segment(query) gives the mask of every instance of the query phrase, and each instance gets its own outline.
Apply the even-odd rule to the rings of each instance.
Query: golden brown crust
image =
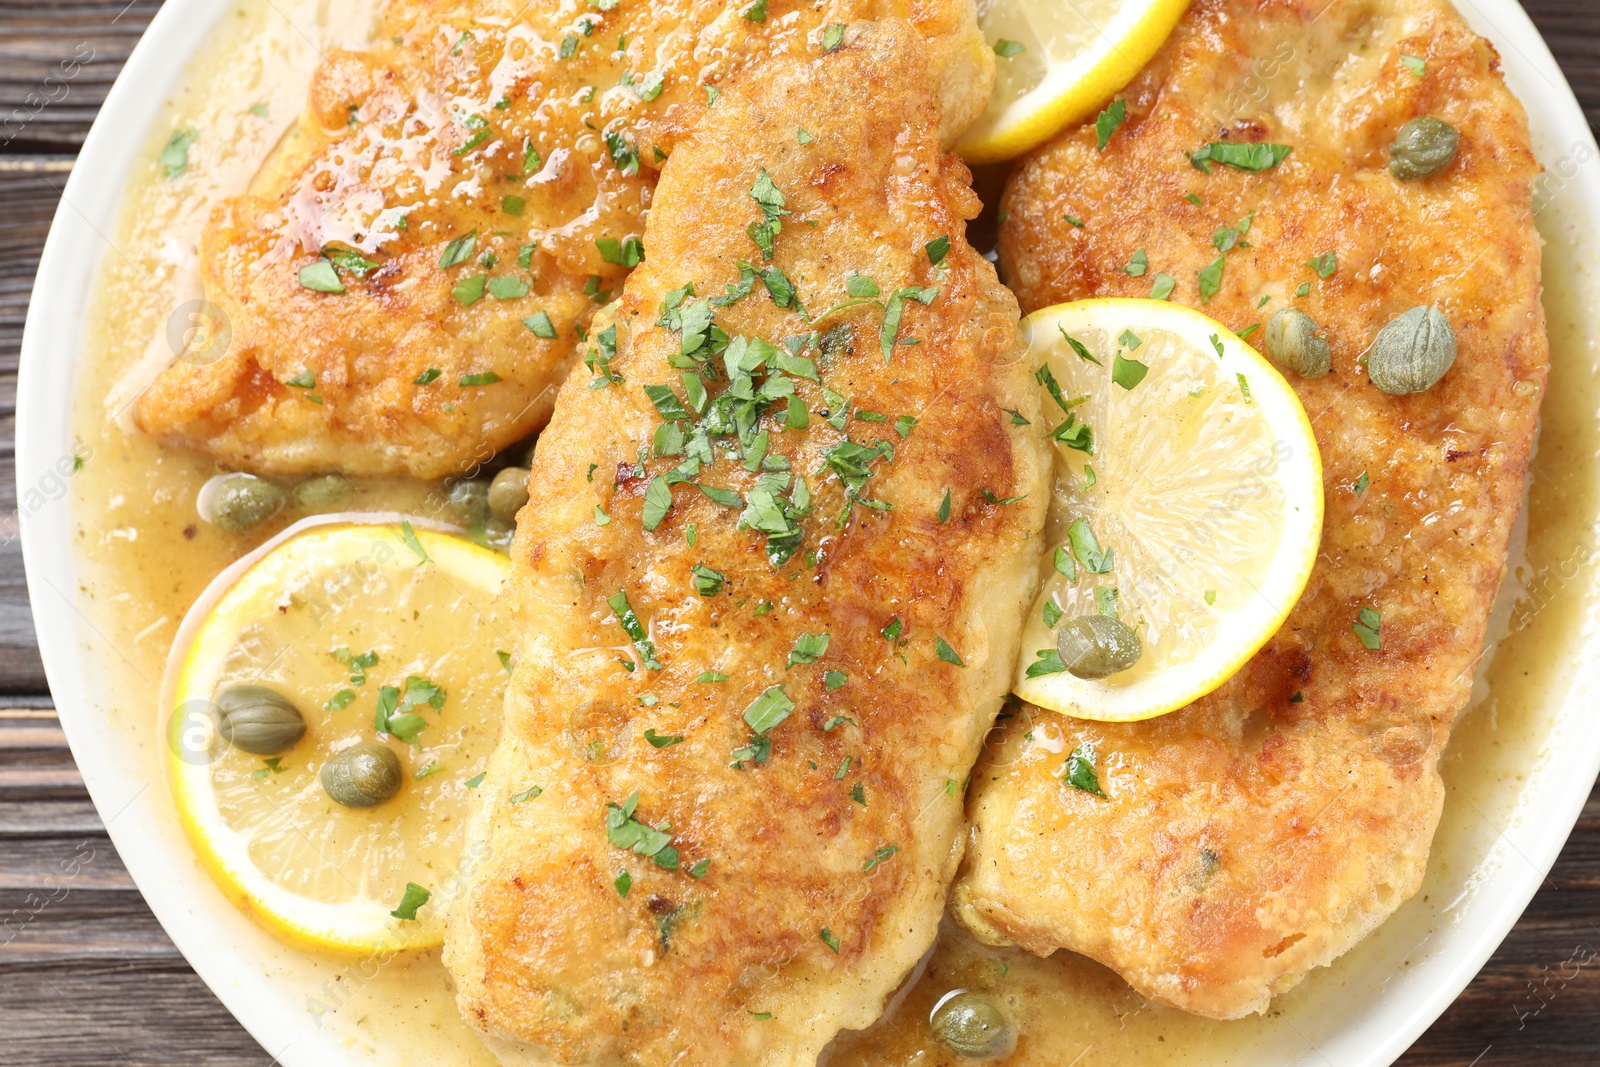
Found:
[[[1038,413],[1012,298],[963,235],[978,206],[962,163],[941,153],[921,42],[902,22],[854,27],[839,50],[810,60],[784,59],[727,92],[667,164],[647,233],[651,257],[629,280],[616,314],[615,382],[581,369],[563,388],[538,448],[513,555],[518,658],[503,743],[492,764],[468,853],[484,852],[451,916],[446,955],[467,1019],[532,1063],[808,1065],[838,1029],[865,1027],[932,941],[960,854],[960,789],[1010,679],[1023,609],[1032,593],[1048,467],[1041,440],[1012,426],[1005,407]],[[671,508],[653,531],[643,528],[646,491],[685,457],[649,454],[662,420],[644,387],[666,383],[685,402],[680,334],[656,324],[668,293],[692,281],[702,300],[740,281],[742,260],[768,267],[746,229],[763,214],[750,192],[764,169],[786,199],[775,259],[813,319],[781,306],[764,285],[715,314],[727,335],[777,340],[828,331],[817,383],[796,369],[791,381],[810,411],[807,427],[786,429],[785,402],[773,403],[758,426],[813,496],[800,545],[780,567],[769,563],[767,537],[687,483],[671,487]],[[680,867],[672,872],[607,842],[607,806],[638,792],[638,818],[670,825]],[[884,298],[906,286],[938,288],[928,305],[909,299],[890,362],[879,348],[884,307],[859,306],[815,319],[841,301],[852,273],[875,279]],[[851,506],[826,456],[847,439],[881,449],[861,497],[890,507]],[[770,733],[770,759],[734,754],[753,740],[742,713],[773,685],[796,705]],[[755,499],[757,481],[722,435],[695,482]],[[661,670],[633,653],[608,599],[622,590],[649,631]],[[820,660],[790,665],[789,654],[802,633],[830,635]],[[726,577],[715,595],[696,594],[691,568],[702,564]],[[924,246],[946,235],[950,251],[937,266]],[[658,748],[643,740],[646,728],[683,741]],[[537,783],[543,794],[518,804],[510,798]],[[730,387],[723,375],[708,379],[713,398]],[[624,869],[632,882],[624,899],[614,883]],[[703,879],[685,872],[706,859]]]
[[[1128,120],[1101,154],[1092,127],[1071,131],[1020,164],[1005,195],[1001,264],[1026,310],[1089,296],[1148,296],[1157,272],[1177,280],[1174,296],[1240,331],[1293,303],[1326,328],[1334,372],[1315,381],[1289,376],[1313,422],[1324,462],[1327,511],[1321,558],[1285,627],[1237,677],[1196,705],[1155,721],[1123,726],[1078,722],[1030,709],[1007,723],[974,787],[969,863],[955,896],[957,913],[978,936],[1045,954],[1064,946],[1109,964],[1146,995],[1219,1019],[1266,1009],[1270,997],[1350,947],[1418,888],[1443,797],[1435,762],[1467,697],[1520,499],[1548,363],[1531,195],[1535,164],[1522,111],[1501,81],[1494,52],[1438,0],[1359,0],[1333,5],[1266,0],[1199,0],[1161,53],[1127,92]],[[1460,355],[1440,385],[1414,396],[1386,397],[1368,381],[1359,362],[1380,327],[1418,304],[1437,305],[1455,326]],[[1451,121],[1463,134],[1458,158],[1437,176],[1404,185],[1387,173],[1387,146],[1402,122],[1426,113]],[[1193,168],[1184,154],[1219,139],[1292,144],[1288,161],[1266,173]],[[1066,752],[1093,743],[1108,801],[1072,789],[1059,780]],[[1203,303],[1196,274],[1219,256],[1212,235],[1253,217],[1244,245],[1228,252],[1220,292]],[[1364,606],[1381,612],[1382,649],[1369,652],[1350,629]],[[1338,271],[1322,280],[1306,262],[1332,250]],[[1122,270],[1142,247],[1150,264],[1143,278]],[[1420,76],[1401,57],[1425,60]]]
[[[894,15],[909,17],[930,45],[929,73],[953,139],[982,108],[993,73],[970,0],[769,0],[762,23],[741,17],[734,6],[683,0],[624,3],[609,11],[546,0],[504,6],[499,15],[464,0],[395,0],[386,12],[381,45],[368,52],[333,52],[314,77],[306,111],[245,195],[219,205],[203,239],[201,258],[205,292],[228,316],[234,341],[227,357],[206,366],[178,362],[158,378],[135,409],[140,427],[173,443],[208,451],[229,464],[274,473],[406,474],[429,478],[461,473],[543,425],[587,323],[628,270],[596,244],[639,237],[661,161],[707,106],[706,86],[719,86],[780,56],[813,51],[824,25]],[[342,294],[303,288],[297,273],[328,247],[358,250],[378,267],[364,276],[341,269]],[[473,253],[449,269],[439,266],[449,241],[475,233]],[[557,336],[542,339],[521,321],[542,310]],[[499,382],[461,386],[462,377],[493,374]],[[286,384],[310,372],[312,389]],[[501,279],[486,295],[480,275]]]

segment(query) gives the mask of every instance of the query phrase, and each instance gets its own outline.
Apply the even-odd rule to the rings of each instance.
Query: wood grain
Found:
[[[121,65],[160,4],[155,0],[0,0],[0,455],[0,1067],[76,1067],[112,1064],[259,1067],[273,1063],[193,974],[135,890],[82,786],[50,704],[33,634],[15,531],[16,495],[12,470],[16,364],[22,326],[40,251],[72,160]],[[1600,1064],[1600,792],[1597,788],[1559,861],[1514,930],[1465,992],[1399,1062],[1406,1067],[1505,1067],[1547,1063]],[[1600,5],[1594,0],[1527,0],[1528,10],[1545,35],[1592,123],[1600,120]]]

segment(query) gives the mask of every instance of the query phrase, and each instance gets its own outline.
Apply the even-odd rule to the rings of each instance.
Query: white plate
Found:
[[[86,298],[117,222],[126,176],[143,163],[152,131],[186,66],[232,6],[211,0],[167,0],[114,84],[72,171],[44,251],[23,339],[17,408],[17,469],[24,555],[40,648],[60,717],[86,785],[122,858],[156,915],[195,970],[252,1034],[287,1067],[373,1063],[375,1051],[318,1026],[309,1006],[305,968],[223,900],[198,866],[172,821],[165,786],[127,756],[125,735],[103,714],[94,665],[104,650],[79,608],[74,516],[70,508],[33,504],[58,497],[60,457],[71,454],[74,374],[85,333]],[[1587,598],[1569,637],[1565,681],[1538,723],[1538,756],[1467,870],[1429,876],[1461,890],[1454,901],[1433,903],[1432,933],[1422,945],[1384,945],[1386,926],[1328,994],[1311,997],[1292,1010],[1312,1047],[1294,1061],[1339,1067],[1380,1067],[1395,1060],[1465,987],[1511,928],[1556,858],[1600,770],[1600,717],[1591,713],[1600,663],[1600,640],[1591,624],[1596,594],[1589,588],[1569,593]],[[1540,192],[1540,223],[1553,262],[1562,262],[1567,308],[1600,308],[1600,256],[1595,236],[1600,204],[1594,140],[1570,90],[1539,35],[1514,0],[1457,0],[1468,20],[1500,48],[1509,82],[1529,111],[1536,151],[1550,172]],[[1600,353],[1572,342],[1557,357],[1600,366]]]

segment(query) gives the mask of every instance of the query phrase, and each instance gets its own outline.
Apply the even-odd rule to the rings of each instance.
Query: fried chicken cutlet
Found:
[[[1000,262],[1025,311],[1090,296],[1148,296],[1164,274],[1177,283],[1172,295],[1244,333],[1286,305],[1304,309],[1325,329],[1334,369],[1316,380],[1287,375],[1312,421],[1325,467],[1326,522],[1316,570],[1287,623],[1242,671],[1211,695],[1165,718],[1122,725],[1072,720],[1030,707],[1009,720],[973,781],[969,856],[953,900],[956,914],[979,937],[1045,955],[1065,947],[1110,965],[1143,994],[1215,1019],[1265,1011],[1270,999],[1350,948],[1419,888],[1445,793],[1436,762],[1468,695],[1521,497],[1549,362],[1530,186],[1537,172],[1523,111],[1502,82],[1495,52],[1439,0],[1198,0],[1160,54],[1126,92],[1127,120],[1100,153],[1093,127],[1070,131],[1020,164],[1004,195]],[[1387,396],[1369,381],[1361,361],[1380,328],[1416,305],[1437,306],[1454,326],[1460,354],[1439,385],[1416,395]],[[1427,114],[1460,130],[1459,153],[1442,171],[1417,182],[1391,176],[1387,148],[1404,122]],[[1289,145],[1282,164],[1255,172],[1211,162],[1209,174],[1188,157],[1210,142]],[[1063,781],[1065,756],[1087,741],[1096,751],[1104,800]],[[1366,641],[1352,628],[1365,608],[1380,617]],[[1123,269],[1142,251],[1148,274]]]
[[[786,55],[811,52],[852,19],[908,18],[928,44],[925,72],[941,110],[941,135],[950,144],[985,107],[995,59],[976,27],[973,0],[765,0],[747,4],[676,0],[490,2],[393,0],[386,13],[378,47],[332,53],[313,78],[307,109],[246,193],[219,205],[201,239],[204,293],[226,314],[234,339],[225,357],[205,365],[176,362],[145,392],[134,413],[140,428],[173,444],[204,450],[231,466],[284,476],[326,471],[435,478],[464,473],[543,424],[594,313],[647,251],[639,241],[661,163],[729,79]]]
[[[1015,426],[1006,408],[1039,415],[1014,299],[964,237],[979,208],[963,163],[942,153],[922,42],[903,21],[855,25],[830,52],[780,60],[728,90],[667,162],[645,237],[651,256],[627,281],[619,307],[597,320],[589,363],[565,384],[538,444],[512,555],[517,657],[504,729],[466,845],[468,879],[450,912],[445,956],[465,1015],[510,1063],[809,1066],[836,1031],[867,1026],[934,940],[965,837],[960,789],[1011,681],[1024,611],[1034,590],[1049,464],[1041,439]]]

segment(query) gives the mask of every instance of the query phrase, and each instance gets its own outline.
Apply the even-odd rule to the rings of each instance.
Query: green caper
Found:
[[[518,512],[529,500],[528,484],[530,473],[529,469],[512,467],[500,471],[491,483],[488,494],[488,505],[494,517],[504,522],[514,523]]]
[[[323,767],[320,777],[324,789],[331,799],[345,807],[364,808],[378,805],[394,796],[399,790],[402,779],[401,763],[395,753],[384,745],[369,742],[357,744],[341,750]]]
[[[337,474],[329,474],[311,478],[298,484],[293,491],[294,502],[301,510],[315,512],[327,510],[339,502],[350,490],[351,484],[347,478]]]
[[[1016,1032],[1000,1006],[990,996],[970,991],[962,991],[945,999],[932,1014],[931,1024],[934,1035],[943,1045],[960,1056],[974,1058],[993,1058],[1009,1055],[1015,1048]]]
[[[1142,657],[1142,642],[1134,630],[1118,619],[1106,615],[1092,614],[1067,620],[1059,628],[1057,642],[1059,652],[1068,672],[1079,678],[1093,680],[1102,679],[1130,668]]]
[[[459,480],[450,485],[448,491],[448,502],[462,524],[469,527],[486,523],[490,515],[488,499],[490,483],[485,480]]]
[[[209,520],[219,527],[233,533],[246,533],[275,516],[285,505],[285,493],[279,486],[262,478],[246,473],[232,473],[217,479],[212,486],[209,503]]]
[[[1389,146],[1391,174],[1400,181],[1414,181],[1430,176],[1448,165],[1456,154],[1459,143],[1459,133],[1451,124],[1436,118],[1425,116],[1412,119],[1401,127],[1394,142]]]
[[[1436,384],[1452,366],[1457,354],[1457,344],[1453,329],[1443,314],[1433,307],[1416,307],[1400,315],[1381,330],[1367,356],[1367,370],[1372,383],[1389,395],[1402,395],[1424,391]]]
[[[1269,320],[1265,329],[1264,342],[1268,355],[1280,366],[1306,378],[1316,378],[1325,375],[1331,367],[1331,351],[1328,342],[1318,336],[1319,326],[1307,313],[1295,308],[1284,308],[1275,313]]]
[[[272,755],[283,751],[298,742],[306,731],[306,723],[300,711],[286,698],[272,689],[254,685],[235,685],[222,690],[214,700],[218,711],[220,733],[232,745],[246,752],[261,755]]]

